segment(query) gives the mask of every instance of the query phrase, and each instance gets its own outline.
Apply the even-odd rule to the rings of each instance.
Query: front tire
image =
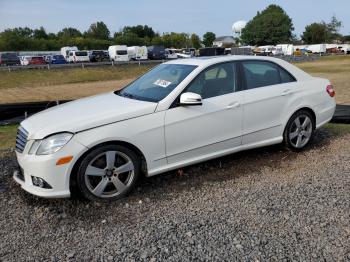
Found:
[[[111,201],[123,198],[131,192],[137,183],[141,172],[141,162],[139,157],[133,151],[126,147],[118,145],[105,145],[92,150],[82,161],[78,173],[77,180],[78,188],[84,197],[90,200]]]
[[[312,140],[314,135],[315,125],[315,121],[313,115],[309,111],[305,110],[300,110],[293,115],[288,122],[285,129],[283,136],[286,147],[294,151],[300,151],[304,149]]]

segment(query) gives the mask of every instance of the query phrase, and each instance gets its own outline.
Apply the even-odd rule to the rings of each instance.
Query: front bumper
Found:
[[[48,198],[63,198],[70,197],[71,194],[70,189],[70,175],[75,162],[87,149],[87,148],[80,144],[79,142],[75,141],[73,136],[71,141],[60,150],[52,155],[29,155],[28,151],[34,141],[29,140],[23,152],[23,153],[16,152],[17,161],[21,170],[16,170],[13,175],[14,180],[26,191],[36,196]],[[41,188],[33,184],[32,180],[32,176],[38,177],[43,179],[53,188]],[[57,166],[56,163],[58,159],[70,155],[74,158],[67,164]]]

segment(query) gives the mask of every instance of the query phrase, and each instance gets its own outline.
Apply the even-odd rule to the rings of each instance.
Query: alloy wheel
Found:
[[[296,117],[290,127],[289,133],[288,135],[290,142],[294,147],[299,149],[304,147],[309,141],[312,135],[313,130],[313,126],[312,121],[308,115],[301,114]]]
[[[122,152],[118,151],[107,151],[100,154],[90,161],[85,171],[84,177],[86,186],[89,191],[94,195],[100,198],[111,198],[122,194],[129,189],[135,177],[135,168],[133,162],[130,157]]]

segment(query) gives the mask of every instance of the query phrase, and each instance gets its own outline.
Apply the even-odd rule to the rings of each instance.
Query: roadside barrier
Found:
[[[159,64],[165,62],[165,60],[143,60],[139,61],[117,62],[95,62],[79,63],[59,64],[55,64],[33,65],[28,65],[24,66],[20,65],[8,66],[0,66],[0,70],[5,71],[11,72],[12,71],[22,70],[39,69],[44,69],[48,70],[57,69],[61,69],[66,68],[64,69],[75,68],[83,68],[107,66],[111,66],[115,67],[125,65],[137,65],[139,66],[153,64]]]

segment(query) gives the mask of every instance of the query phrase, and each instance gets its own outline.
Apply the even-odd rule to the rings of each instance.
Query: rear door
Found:
[[[245,89],[243,92],[243,120],[242,143],[245,145],[253,144],[280,137],[283,131],[282,120],[283,122],[283,116],[288,109],[290,98],[296,91],[297,87],[297,83],[294,77],[288,72],[273,62],[258,60],[248,60],[240,62],[240,68],[243,76]]]
[[[165,119],[165,134],[167,159],[169,164],[175,163],[186,162],[190,160],[213,156],[224,152],[241,145],[242,109],[240,105],[242,100],[242,92],[239,92],[238,87],[236,64],[232,62],[213,66],[205,70],[198,75],[196,79],[191,82],[184,92],[192,92],[202,95],[202,105],[198,106],[177,106],[166,111]]]

